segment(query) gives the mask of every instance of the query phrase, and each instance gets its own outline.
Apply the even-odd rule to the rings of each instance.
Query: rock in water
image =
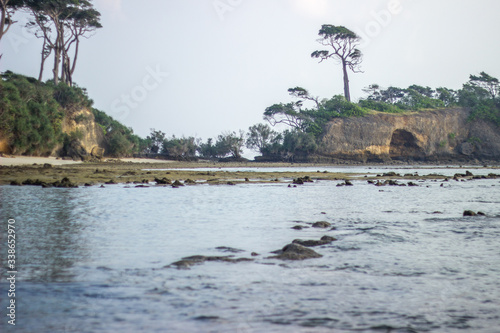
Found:
[[[269,258],[273,259],[288,260],[302,260],[314,258],[319,258],[323,256],[313,250],[298,244],[292,243],[285,246],[282,250],[278,251],[278,255],[269,257]]]
[[[470,210],[466,210],[463,212],[463,216],[476,216],[476,213]]]
[[[331,226],[332,225],[328,222],[324,221],[318,221],[320,222],[316,222],[312,224],[312,227],[317,228],[327,228]]]
[[[329,244],[334,241],[336,241],[337,240],[333,237],[328,236],[324,236],[319,240],[307,240],[295,239],[292,243],[301,245],[307,247],[311,247],[324,245]]]

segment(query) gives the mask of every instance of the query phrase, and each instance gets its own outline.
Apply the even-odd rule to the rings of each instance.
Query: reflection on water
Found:
[[[2,219],[14,218],[16,222],[17,234],[17,248],[18,254],[17,265],[20,273],[17,278],[41,282],[45,281],[50,282],[70,282],[73,278],[72,268],[76,261],[81,261],[87,254],[89,250],[86,245],[82,232],[83,226],[80,221],[81,207],[92,207],[88,197],[69,189],[60,189],[42,192],[40,188],[30,187],[0,187],[2,201],[1,203]]]
[[[170,187],[130,188],[120,185],[73,189],[45,189],[34,187],[0,187],[2,221],[15,217],[19,240],[18,325],[14,330],[0,321],[1,332],[108,332],[113,331],[186,332],[312,332],[332,331],[451,332],[460,331],[495,332],[500,314],[500,251],[500,181],[493,179],[462,182],[420,181],[418,187],[374,186],[360,179],[351,187],[337,187],[335,181],[320,181],[289,189],[286,184],[243,184],[235,186],[200,185],[175,189]],[[283,262],[267,258],[271,252],[296,239],[318,239],[324,235],[336,237],[338,241],[314,249],[324,257],[305,261]],[[216,247],[222,246],[240,249],[239,257],[254,258],[253,262],[232,263],[209,262],[184,270],[165,267],[187,255],[229,255]],[[311,228],[311,222],[327,221],[335,225],[335,230]],[[465,209],[484,212],[486,216],[462,217]],[[4,222],[1,249],[5,253],[5,226]],[[7,305],[2,296],[0,309]],[[304,226],[302,230],[291,229],[297,225]],[[261,255],[252,257],[252,251]]]

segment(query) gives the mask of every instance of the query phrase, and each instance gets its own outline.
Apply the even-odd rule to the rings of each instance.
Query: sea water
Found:
[[[317,181],[294,187],[287,183],[224,185],[202,184],[178,188],[164,187],[135,188],[122,184],[73,189],[1,186],[1,237],[0,328],[2,332],[362,332],[499,332],[500,323],[500,179],[482,179],[462,181],[424,180],[417,177],[412,180],[420,186],[374,186],[362,178],[353,181],[353,186],[336,186],[341,181]],[[319,239],[325,235],[336,237],[333,243],[313,248],[324,257],[300,261],[282,261],[270,258],[271,253],[296,239]],[[10,218],[16,221],[16,327],[7,323],[7,222]],[[234,263],[210,261],[179,270],[171,263],[192,255],[245,257],[254,261]],[[450,175],[442,168],[417,168],[411,172]],[[334,228],[320,229],[310,227],[316,221],[328,221]],[[373,173],[373,168],[343,168],[344,172]],[[463,210],[482,211],[486,216],[463,217]],[[470,170],[476,174],[487,174],[498,170]],[[385,168],[377,171],[408,173],[403,170]],[[228,248],[242,250],[236,253],[226,252]],[[299,224],[303,230],[291,229]]]

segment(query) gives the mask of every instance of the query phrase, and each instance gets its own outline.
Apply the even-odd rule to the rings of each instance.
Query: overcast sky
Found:
[[[496,0],[344,0],[94,0],[95,8],[101,12],[103,27],[91,38],[82,42],[74,79],[81,87],[86,87],[96,107],[134,129],[137,134],[145,136],[154,128],[175,136],[215,137],[223,131],[238,131],[260,122],[265,108],[275,103],[292,101],[286,89],[300,85],[324,99],[343,92],[341,67],[334,61],[320,63],[309,55],[322,47],[316,42],[321,24],[344,25],[362,36],[363,73],[350,75],[352,98],[356,99],[365,96],[361,89],[373,83],[405,87],[414,84],[436,87],[460,88],[470,75],[483,71],[500,78],[500,45],[498,41],[500,30],[500,1]],[[8,70],[36,77],[39,69],[41,42],[22,29],[23,18],[18,15],[19,23],[9,31],[1,43],[1,71]],[[50,79],[51,60],[48,60],[44,79]]]

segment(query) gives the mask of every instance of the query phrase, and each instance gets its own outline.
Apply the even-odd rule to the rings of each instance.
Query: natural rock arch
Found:
[[[406,130],[402,129],[396,129],[393,133],[391,138],[389,156],[393,159],[422,158],[424,154],[423,149],[418,145],[417,140],[414,134]]]

